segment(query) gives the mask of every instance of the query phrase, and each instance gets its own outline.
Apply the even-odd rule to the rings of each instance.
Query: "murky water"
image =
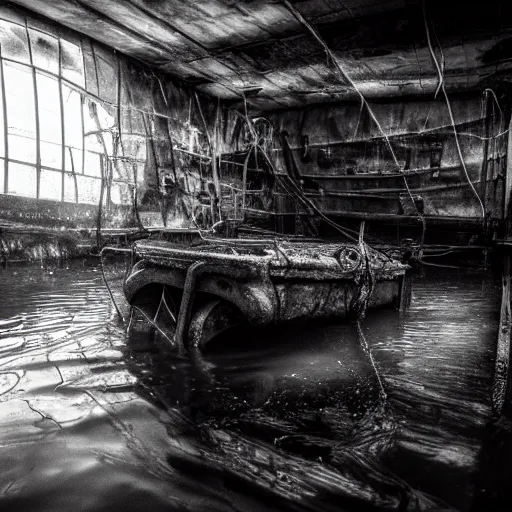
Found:
[[[13,267],[0,272],[0,510],[35,511],[188,510],[192,511],[323,510],[434,510],[445,509],[470,510],[485,426],[491,416],[489,395],[498,319],[499,287],[488,275],[456,273],[415,277],[412,307],[404,319],[388,309],[369,313],[363,327],[384,387],[384,396],[368,356],[360,346],[354,326],[335,323],[234,332],[206,354],[180,358],[165,350],[154,333],[133,329],[128,336],[115,316],[96,265],[78,262],[67,268]],[[107,269],[119,301],[124,269],[119,265]]]

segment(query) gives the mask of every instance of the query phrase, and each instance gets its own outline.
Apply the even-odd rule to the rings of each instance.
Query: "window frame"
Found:
[[[147,164],[147,148],[151,143],[152,134],[135,132],[123,125],[123,111],[136,116],[154,115],[170,120],[169,116],[147,111],[134,105],[127,97],[123,105],[123,85],[122,80],[126,63],[120,55],[86,37],[72,33],[62,27],[54,26],[15,9],[14,15],[10,15],[12,9],[1,7],[0,12],[0,20],[7,25],[16,25],[16,30],[25,32],[28,49],[28,58],[24,55],[18,60],[14,57],[5,56],[0,39],[0,87],[2,112],[4,152],[2,157],[4,169],[2,194],[9,194],[9,164],[32,166],[36,173],[36,200],[41,199],[41,171],[56,171],[62,173],[60,203],[79,203],[79,193],[76,179],[77,175],[93,179],[99,182],[103,180],[129,187],[136,187],[134,171],[116,172],[117,166],[123,171],[130,165],[136,165],[139,169]],[[6,94],[5,64],[24,67],[32,77],[34,119],[30,121],[34,128],[35,151],[35,162],[30,162],[17,158],[13,158],[9,146],[9,116],[8,111],[9,101]],[[93,101],[104,108],[108,114],[112,112],[112,125],[109,129],[118,130],[118,135],[112,137],[112,154],[94,151],[112,172],[103,177],[87,172],[85,165],[86,161],[86,140],[84,127],[85,123],[83,107],[87,100]],[[38,74],[54,79],[57,83],[60,124],[60,167],[56,160],[53,166],[41,161],[42,132],[40,106],[45,103],[38,86]],[[66,144],[66,107],[64,98],[65,87],[79,94],[81,103],[79,124],[81,128],[82,147],[80,155],[79,148]],[[57,56],[54,51],[49,53],[49,59],[57,59],[57,66],[49,62],[45,68],[35,64],[35,36],[38,32],[57,40]],[[63,41],[79,48],[81,69],[75,74],[81,76],[79,84],[63,76]],[[103,63],[113,69],[116,82],[110,91],[103,91],[110,98],[102,97],[99,67]],[[122,137],[144,138],[145,155],[138,154],[126,155]],[[68,193],[65,188],[70,176],[76,181],[74,194]],[[96,90],[97,94],[87,89],[88,77],[92,73],[95,80],[92,88]],[[70,156],[72,170],[66,162],[69,146],[72,152]],[[77,166],[76,155],[81,156],[81,161]],[[125,206],[129,206],[130,202],[120,203]],[[45,66],[41,60],[38,64]],[[74,201],[69,200],[74,195]]]

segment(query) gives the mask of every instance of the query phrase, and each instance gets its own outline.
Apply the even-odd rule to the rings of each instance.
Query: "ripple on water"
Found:
[[[121,501],[126,512],[142,504],[153,510],[270,510],[270,502],[277,508],[291,500],[309,510],[339,510],[340,502],[355,507],[370,502],[384,509],[396,509],[400,504],[421,510],[438,510],[443,499],[461,510],[468,509],[472,490],[467,476],[474,470],[485,424],[490,414],[489,392],[499,290],[485,275],[416,278],[411,311],[401,320],[394,311],[370,312],[363,326],[389,399],[383,402],[373,368],[357,341],[355,326],[337,323],[234,332],[209,354],[182,359],[161,351],[152,333],[133,333],[128,339],[113,318],[113,311],[97,269],[79,265],[67,270],[52,269],[52,276],[32,267],[5,271],[1,285],[0,333],[0,457],[10,462],[0,469],[0,494],[4,492],[3,510],[43,510],[58,512],[75,508],[86,511],[118,509]],[[117,300],[122,304],[121,284],[124,268],[109,267]],[[455,482],[447,490],[446,479]]]

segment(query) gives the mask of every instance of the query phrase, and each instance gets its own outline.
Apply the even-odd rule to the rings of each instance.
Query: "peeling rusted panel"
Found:
[[[262,243],[251,246],[244,245],[243,240],[232,240],[229,245],[207,244],[192,248],[177,248],[166,242],[142,241],[135,244],[135,253],[141,260],[132,270],[125,282],[125,294],[129,302],[135,300],[137,294],[152,283],[164,284],[182,290],[185,286],[185,271],[198,262],[202,262],[203,266],[195,284],[196,290],[224,300],[236,307],[252,325],[263,325],[301,318],[324,318],[347,315],[357,297],[367,266],[357,245],[345,244],[320,244],[297,242]],[[372,307],[397,304],[401,279],[409,267],[370,250],[369,265],[373,276],[375,293],[370,303]]]

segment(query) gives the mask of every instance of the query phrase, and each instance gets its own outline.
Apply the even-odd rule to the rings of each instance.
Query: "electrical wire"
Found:
[[[496,94],[494,90],[491,88],[485,88],[483,92],[484,93],[491,93],[492,96],[498,109],[500,114],[499,131],[501,132],[503,129],[504,115],[503,111]]]
[[[304,25],[317,41],[321,45],[338,72],[345,81],[352,87],[359,97],[362,103],[366,106],[371,117],[379,130],[383,134],[393,159],[396,165],[400,170],[402,169],[399,163],[388,136],[385,132],[366,99],[354,82],[341,66],[330,49],[314,28],[309,23],[290,3],[288,0],[281,0],[284,4],[297,20]]]
[[[405,187],[415,209],[418,217],[421,221],[422,225],[422,230],[420,247],[423,247],[426,228],[426,223],[423,215],[420,211],[415,201],[409,186],[403,169],[399,162],[388,135],[383,129],[371,107],[365,97],[354,82],[347,73],[341,66],[328,46],[318,33],[308,22],[295,8],[288,0],[282,0],[283,3],[294,17],[305,27],[323,48],[326,54],[338,72],[343,84],[345,80],[352,87],[359,97],[361,101],[366,107],[368,112],[378,129],[382,134],[390,151],[392,158],[403,178]]]
[[[356,242],[357,238],[349,233],[348,229],[341,226],[326,216],[312,201],[307,198],[294,181],[288,178],[288,180],[284,180],[282,176],[276,170],[273,164],[268,156],[261,146],[257,145],[256,147],[260,150],[266,161],[269,167],[272,171],[276,179],[284,189],[291,192],[293,196],[297,199],[299,203],[306,207],[310,208],[328,224],[344,235],[351,241]]]
[[[433,27],[433,33],[440,51],[441,58],[440,71],[440,79],[436,88],[435,95],[434,93],[434,98],[438,98],[437,97],[441,89],[444,84],[445,64],[445,57],[444,52],[437,35],[437,30],[436,32],[435,27]]]
[[[160,333],[173,347],[176,343],[168,336],[165,333],[140,307],[133,305],[132,307],[141,313],[148,322],[149,323],[160,332]]]
[[[292,194],[295,198],[303,207],[308,214],[309,212],[307,208],[310,208],[326,222],[332,227],[341,233],[353,242],[357,241],[357,237],[352,236],[349,232],[357,234],[357,232],[341,226],[323,214],[314,203],[307,198],[303,192],[292,179],[285,180],[276,170],[272,162],[264,148],[259,143],[256,131],[248,115],[247,104],[244,94],[245,118],[246,124],[253,139],[253,144],[256,156],[257,154],[256,150],[259,149],[264,157],[274,177],[284,190],[291,192],[287,185],[291,185],[292,189]],[[266,120],[273,129],[272,123],[267,118]]]
[[[467,169],[459,139],[455,121],[449,98],[447,93],[443,76],[440,65],[434,51],[432,44],[426,10],[426,0],[422,0],[423,16],[425,29],[427,38],[427,42],[433,62],[440,77],[441,89],[443,93],[452,126],[456,145],[458,153],[465,176],[469,185],[481,208],[483,221],[485,221],[485,217],[486,213],[484,205],[472,182]]]

